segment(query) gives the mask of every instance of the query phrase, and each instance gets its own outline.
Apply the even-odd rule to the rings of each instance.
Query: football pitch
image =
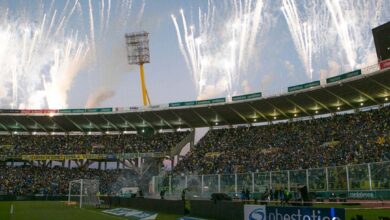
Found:
[[[0,220],[80,220],[113,220],[134,219],[127,217],[122,217],[114,216],[109,214],[103,213],[101,209],[82,209],[72,206],[66,206],[64,202],[34,201],[15,201],[13,202],[0,202]],[[378,216],[386,217],[390,216],[390,209],[360,209],[359,207],[337,206],[340,208],[347,208],[346,215],[346,219],[350,219],[358,215],[362,215],[365,220],[378,220]],[[183,215],[176,215],[159,213],[156,220],[176,220]],[[326,207],[325,205],[320,207]]]
[[[124,219],[128,220],[133,218],[129,218],[114,216],[109,214],[103,213],[101,209],[81,209],[77,207],[73,206],[66,206],[64,202],[29,201],[27,202],[23,201],[16,202],[0,202],[0,220],[124,220]],[[157,218],[159,220],[177,219],[182,216],[178,215],[164,214],[159,214]]]

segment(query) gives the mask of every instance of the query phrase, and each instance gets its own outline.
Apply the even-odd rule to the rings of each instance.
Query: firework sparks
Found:
[[[123,48],[123,36],[130,26],[129,10],[132,4],[132,0],[123,0],[112,7],[111,0],[89,1],[84,5],[78,0],[68,0],[62,9],[57,9],[54,1],[48,4],[44,2],[40,4],[23,4],[24,10],[13,11],[5,7],[0,9],[2,15],[0,19],[0,65],[2,66],[0,86],[0,102],[2,106],[14,108],[68,108],[68,93],[71,88],[74,79],[80,72],[89,71],[111,73],[112,68],[117,68],[113,60],[118,60],[117,56],[124,55],[119,53],[112,55],[119,48]],[[110,14],[116,14],[117,20],[110,19]],[[112,67],[104,67],[111,63]],[[83,10],[88,12],[83,15]],[[138,13],[138,17],[143,16]]]
[[[181,26],[179,26],[177,19],[174,15],[171,16],[177,35],[179,47],[187,65],[191,72],[198,92],[198,99],[207,98],[227,92],[233,94],[239,85],[240,75],[245,72],[250,58],[254,51],[259,32],[262,26],[264,5],[263,1],[237,0],[228,3],[225,9],[217,10],[216,4],[212,1],[208,2],[207,12],[203,12],[201,8],[198,9],[198,24],[188,24],[184,11],[180,9],[181,22]]]

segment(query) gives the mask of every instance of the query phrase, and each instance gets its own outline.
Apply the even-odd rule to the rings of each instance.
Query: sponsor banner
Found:
[[[148,158],[163,158],[164,154],[160,152],[152,152],[148,153],[134,153],[112,154],[78,154],[56,155],[18,155],[14,156],[0,155],[0,161],[3,161],[8,159],[12,159],[31,160],[29,161],[38,160],[81,160],[85,159],[96,160],[106,160],[127,159],[131,159],[139,157]]]
[[[22,108],[21,113],[26,114],[43,114],[56,113],[59,111],[55,109],[23,109]]]
[[[226,98],[215,98],[217,99],[202,100],[196,101],[196,105],[204,105],[209,104],[222,103],[226,102]]]
[[[245,205],[244,208],[244,220],[266,220],[266,206],[258,205]]]
[[[61,109],[57,111],[60,113],[93,113],[108,112],[112,112],[113,110],[113,108],[91,108],[89,109]]]
[[[131,219],[144,220],[152,220],[157,218],[157,213],[153,212],[140,211],[138,210],[126,208],[114,208],[116,209],[105,210],[101,212],[117,216],[127,217],[131,217]]]
[[[21,110],[17,109],[0,109],[0,113],[21,113]]]
[[[86,112],[85,109],[61,109],[60,108],[59,113],[84,113]]]
[[[363,74],[362,73],[362,72],[359,68],[358,70],[352,71],[347,73],[332,77],[326,79],[326,82],[329,83],[335,82],[349,78]]]
[[[188,106],[192,106],[196,105],[196,101],[188,101],[186,102],[181,102],[169,103],[169,107],[177,107]]]
[[[188,106],[203,105],[214,104],[218,103],[222,103],[226,102],[226,98],[217,98],[215,99],[202,100],[196,101],[191,101],[181,102],[169,103],[169,107],[179,107]]]
[[[238,101],[251,99],[260,98],[262,97],[262,93],[260,91],[259,93],[245,94],[246,95],[234,96],[232,97],[232,101]]]
[[[106,159],[106,155],[100,154],[71,154],[69,155],[22,155],[21,158],[23,160],[73,160],[90,159],[94,159],[99,160]]]
[[[380,69],[383,69],[390,68],[390,59],[386,59],[388,60],[385,60],[381,62],[380,63]]]
[[[115,154],[116,158],[121,159],[131,159],[139,157],[148,158],[160,158],[164,157],[164,154],[159,152],[153,152],[149,153],[129,153]]]
[[[92,108],[90,109],[86,109],[86,112],[88,113],[92,113],[107,112],[112,112],[113,110],[113,108]]]
[[[320,208],[298,207],[283,207],[271,206],[249,205],[244,205],[244,220],[282,220],[286,219],[293,220],[345,220],[345,209],[333,208]]]
[[[362,191],[364,192],[349,192],[348,195],[349,198],[360,199],[371,199],[376,198],[375,193],[376,192],[366,192]]]
[[[308,83],[302,84],[294,86],[288,87],[288,92],[291,92],[300,90],[309,88],[313,87],[318,86],[320,85],[320,81],[318,80],[319,81],[315,81]]]

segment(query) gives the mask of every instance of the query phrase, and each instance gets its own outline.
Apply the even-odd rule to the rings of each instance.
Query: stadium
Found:
[[[100,2],[69,0],[64,6],[42,2],[42,23],[34,22],[19,34],[20,29],[11,29],[22,20],[6,18],[0,22],[1,29],[8,27],[6,36],[0,29],[0,39],[11,45],[11,39],[24,35],[24,40],[14,42],[24,45],[20,54],[16,44],[12,51],[0,46],[0,62],[2,66],[0,84],[0,220],[83,219],[270,219],[323,219],[390,220],[390,24],[388,20],[368,29],[376,62],[368,64],[358,59],[348,44],[354,45],[356,37],[343,42],[343,25],[337,26],[337,22],[328,27],[336,29],[335,35],[346,52],[341,55],[349,66],[337,70],[337,74],[316,76],[316,43],[321,44],[314,32],[323,31],[324,24],[297,21],[305,27],[312,24],[313,32],[295,27],[293,14],[303,13],[294,0],[282,0],[280,13],[284,15],[305,80],[280,89],[267,90],[257,89],[234,91],[240,78],[248,76],[236,74],[247,69],[243,60],[252,59],[257,51],[254,47],[262,21],[256,16],[270,7],[266,1],[227,0],[227,11],[237,9],[238,25],[230,26],[245,34],[233,35],[240,40],[224,43],[226,35],[218,35],[221,47],[213,47],[201,40],[213,38],[209,31],[201,32],[199,38],[194,37],[194,26],[187,27],[184,10],[180,8],[181,20],[170,15],[178,53],[195,80],[196,97],[183,101],[174,97],[166,104],[152,104],[154,92],[163,93],[169,90],[162,84],[155,90],[146,90],[147,65],[153,65],[153,41],[159,41],[146,31],[129,31],[124,26],[131,25],[130,19],[141,20],[146,6],[143,0],[139,9],[130,1],[113,2],[104,0]],[[125,62],[139,69],[141,86],[140,93],[142,104],[124,107],[128,103],[120,99],[121,107],[101,107],[114,93],[100,94],[84,106],[72,105],[66,100],[80,98],[82,92],[77,91],[72,95],[67,76],[84,71],[108,76],[105,83],[110,84],[111,71],[122,71],[109,66],[121,65],[107,60],[117,58],[108,48],[117,46],[104,41],[108,35],[126,50]],[[222,5],[208,0],[209,11],[203,13],[199,7],[199,29],[215,30],[213,22],[235,23],[227,19],[214,19]],[[323,6],[330,15],[316,17],[320,3],[305,3],[306,9],[313,7],[314,11],[304,11],[310,19],[321,21],[339,19],[340,25],[344,21],[332,7],[341,6],[335,1],[328,0]],[[49,68],[52,82],[42,76],[44,89],[39,93],[28,83],[35,82],[35,78],[28,78],[24,72],[41,74]],[[71,17],[78,16],[87,20],[85,42],[75,34],[66,34],[68,26],[85,22]],[[209,64],[217,60],[220,53],[224,53],[227,44],[236,49],[229,50],[228,59],[214,66]],[[350,2],[353,7],[348,12],[361,13],[375,9]],[[55,51],[68,50],[67,56],[45,56],[55,47]],[[218,89],[221,81],[224,89],[217,95],[206,96],[210,88]],[[390,9],[389,3],[377,0],[377,11]],[[134,19],[126,11],[122,14],[123,7],[138,10]],[[48,35],[34,33],[34,27],[41,31],[48,30]],[[6,11],[12,13],[12,7],[19,8],[10,3]],[[305,42],[293,40],[310,36]],[[179,98],[185,91],[174,91]],[[356,51],[367,53],[361,46]],[[57,10],[63,19],[56,18]],[[32,40],[31,48],[25,46]],[[112,19],[113,13],[119,20]]]

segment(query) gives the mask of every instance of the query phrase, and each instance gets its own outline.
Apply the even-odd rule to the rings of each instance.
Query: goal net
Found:
[[[69,206],[71,204],[78,204],[80,208],[85,207],[95,207],[99,205],[100,204],[99,197],[99,181],[97,180],[85,179],[81,179],[77,180],[74,180],[69,182],[68,202]]]

